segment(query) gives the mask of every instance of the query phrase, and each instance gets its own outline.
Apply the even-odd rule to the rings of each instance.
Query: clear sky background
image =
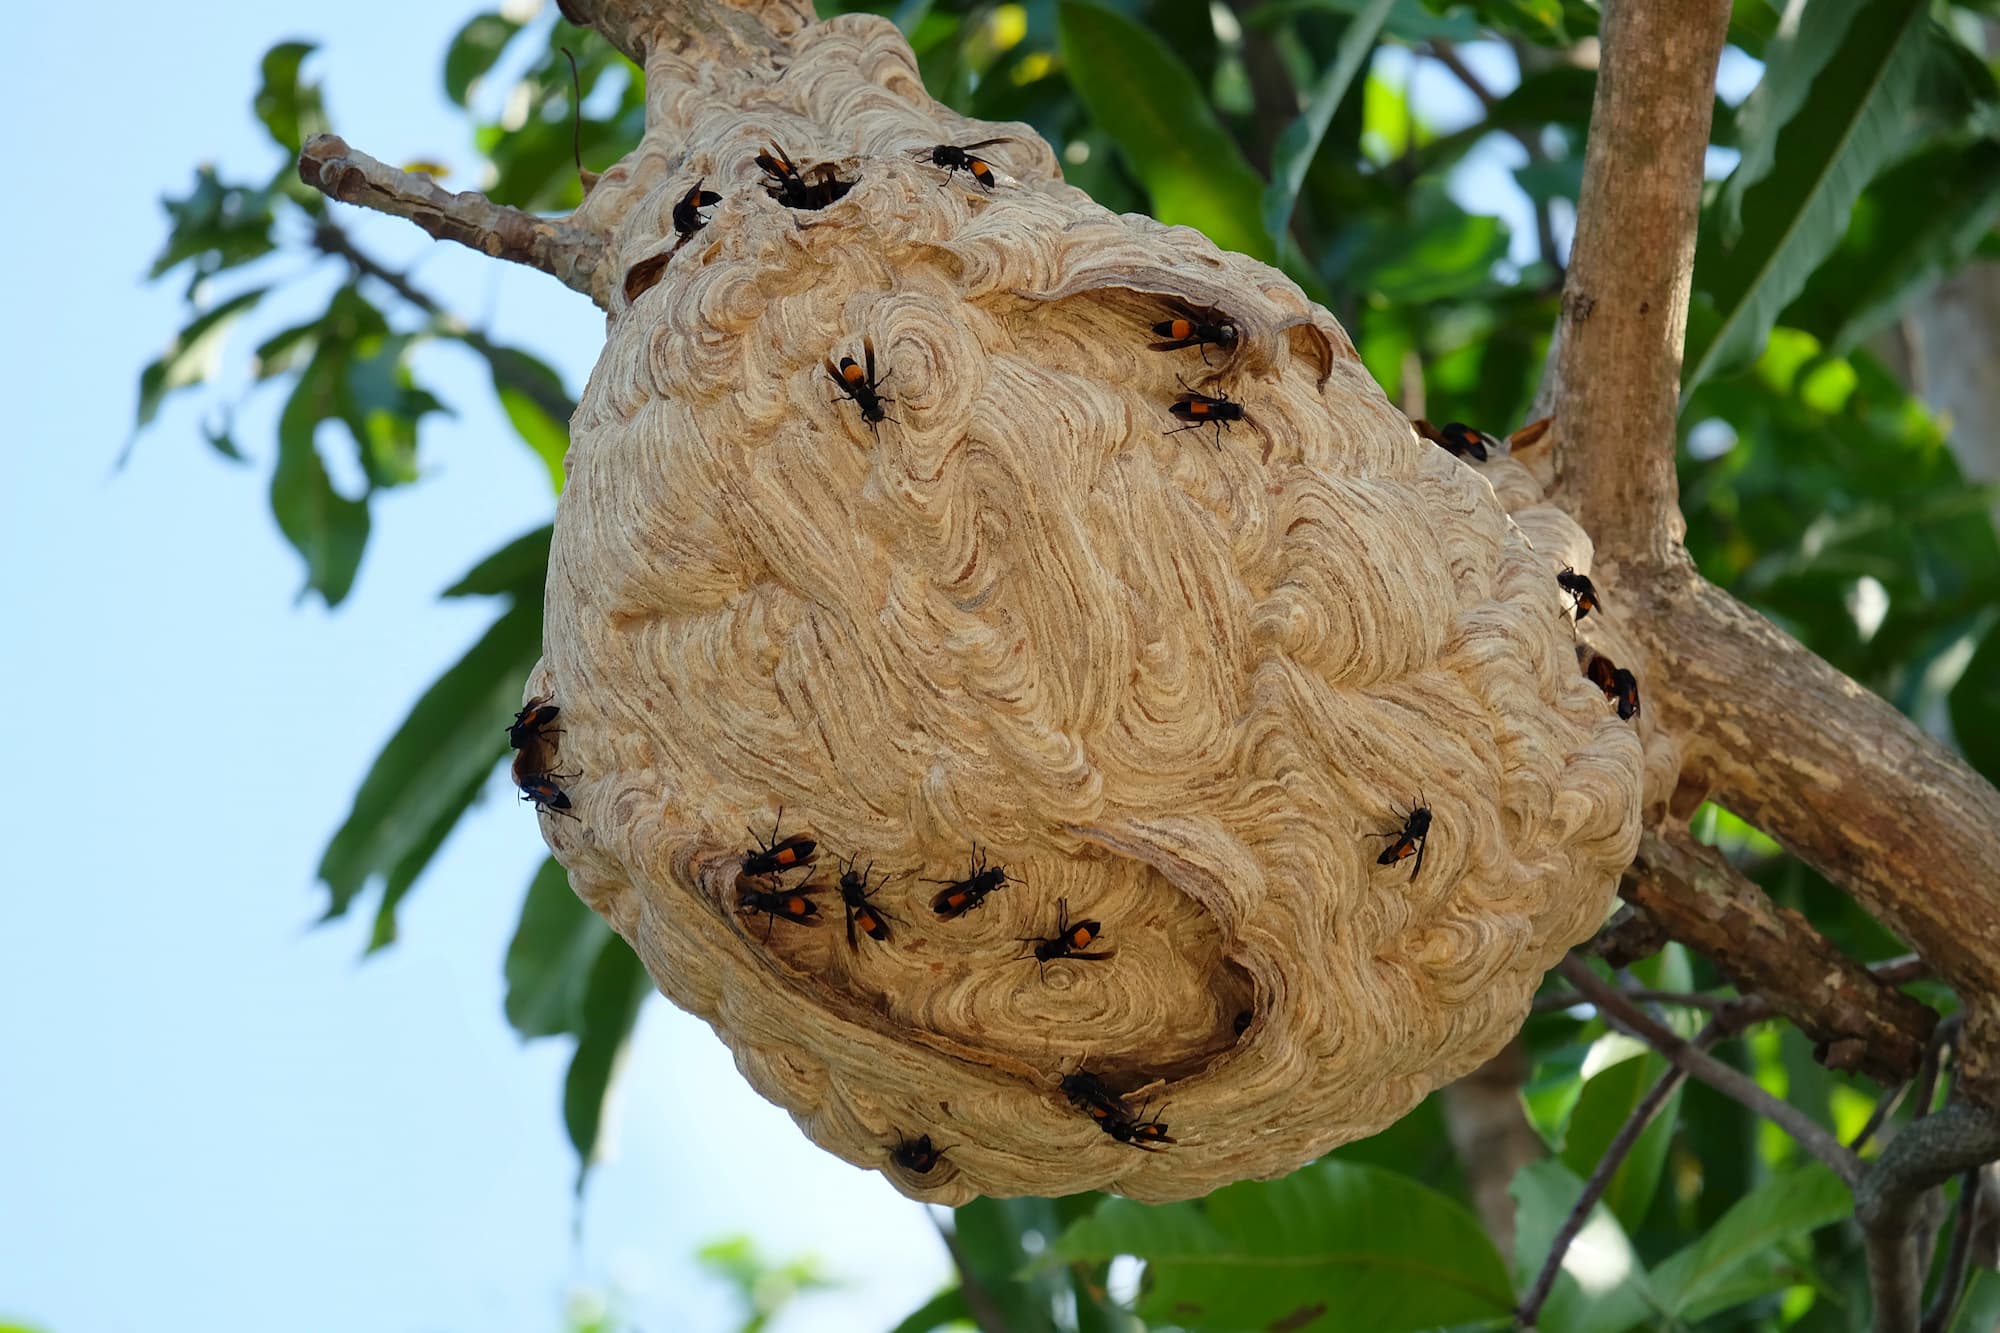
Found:
[[[248,109],[262,50],[283,37],[315,39],[333,127],[382,160],[441,159],[470,185],[466,124],[440,90],[440,57],[471,5],[354,0],[335,6],[222,0],[199,11],[113,0],[83,33],[62,6],[31,5],[17,17],[6,155],[16,194],[0,218],[0,369],[11,419],[0,503],[0,648],[9,667],[12,829],[0,882],[0,1316],[55,1333],[386,1330],[551,1333],[574,1292],[604,1293],[646,1333],[733,1328],[731,1295],[690,1260],[701,1242],[747,1232],[772,1256],[814,1252],[845,1287],[798,1304],[779,1331],[886,1330],[948,1279],[948,1262],[927,1212],[805,1141],[785,1114],[750,1093],[707,1026],[656,999],[646,1009],[612,1110],[611,1148],[577,1212],[559,1102],[566,1043],[519,1044],[502,1018],[501,958],[542,842],[500,773],[406,904],[399,944],[363,963],[368,911],[323,928],[313,870],[368,764],[422,689],[486,627],[494,607],[435,597],[479,556],[547,520],[553,506],[543,469],[497,414],[481,367],[455,348],[429,349],[420,373],[458,413],[425,425],[423,482],[384,496],[355,593],[338,612],[294,600],[302,573],[266,508],[276,394],[238,419],[236,436],[255,461],[234,467],[206,449],[193,396],[172,401],[120,471],[139,371],[181,324],[180,282],[141,282],[165,232],[159,197],[185,191],[197,161],[260,180],[278,161]],[[544,354],[579,389],[603,337],[593,307],[547,278],[430,242],[409,226],[342,209],[357,240],[498,337]],[[1533,229],[1503,170],[1513,144],[1499,144],[1472,160],[1454,191],[1468,205],[1505,212],[1524,258]],[[231,364],[267,332],[318,311],[341,273],[328,260],[239,329]],[[1449,129],[1477,107],[1433,67],[1418,96],[1427,119]],[[1499,91],[1514,81],[1504,53],[1468,52]]]

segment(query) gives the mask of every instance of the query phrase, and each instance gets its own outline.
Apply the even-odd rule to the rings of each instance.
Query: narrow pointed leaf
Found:
[[[566,1075],[563,1099],[564,1122],[579,1160],[576,1188],[580,1194],[590,1166],[599,1154],[605,1106],[642,1003],[653,991],[652,982],[633,950],[614,933],[607,938],[590,970],[582,1009],[578,1043]]]
[[[504,612],[471,649],[427,690],[376,760],[357,793],[350,814],[323,854],[318,873],[329,889],[328,918],[341,915],[373,876],[390,874],[409,854],[433,840],[437,824],[473,782],[485,776],[508,751],[506,729],[519,705],[521,684],[541,653],[542,610],[539,595]]]
[[[1151,197],[1151,213],[1163,223],[1196,226],[1219,246],[1274,263],[1276,252],[1258,211],[1263,184],[1211,110],[1209,100],[1179,57],[1148,29],[1115,11],[1075,0],[1065,0],[1059,7],[1059,42],[1071,82],[1094,120],[1110,134]]]
[[[1737,191],[1726,184],[1718,207],[1711,208],[1693,281],[1700,300],[1690,315],[1683,379],[1683,399],[1706,378],[1754,360],[1781,312],[1803,291],[1810,276],[1846,235],[1850,211],[1869,183],[1908,149],[1921,77],[1933,61],[1923,0],[1816,0],[1806,37],[1772,51],[1766,81],[1800,88],[1771,94],[1772,113],[1743,130],[1742,152],[1756,179]],[[1819,44],[1837,31],[1840,43],[1822,59]],[[1792,112],[1779,126],[1768,123],[1783,109]]]
[[[549,857],[531,883],[505,962],[506,993],[505,1010],[509,1022],[524,1039],[581,1031],[587,986],[593,965],[613,931],[577,897],[561,864]]]
[[[1338,43],[1334,63],[1321,75],[1303,112],[1282,131],[1272,152],[1272,180],[1262,197],[1263,222],[1274,246],[1282,246],[1303,182],[1337,109],[1372,50],[1397,0],[1370,0],[1366,7],[1348,21]]]
[[[1580,1178],[1587,1178],[1636,1107],[1670,1067],[1662,1057],[1648,1053],[1633,1056],[1596,1072],[1587,1080],[1567,1125],[1561,1161]],[[1677,1089],[1637,1140],[1605,1190],[1604,1203],[1628,1230],[1636,1230],[1642,1223],[1656,1191],[1671,1140],[1681,1095]]]
[[[485,787],[488,773],[479,772],[468,779],[456,798],[439,810],[429,830],[399,858],[388,871],[366,952],[373,953],[394,943],[398,937],[398,910],[403,900]]]
[[[1723,1290],[1748,1300],[1731,1281],[1744,1266],[1765,1257],[1779,1243],[1838,1221],[1852,1212],[1853,1200],[1845,1186],[1825,1167],[1813,1164],[1785,1171],[1746,1195],[1727,1211],[1703,1237],[1666,1259],[1652,1271],[1652,1286],[1662,1311],[1671,1316],[1693,1318],[1712,1308],[1709,1303]]]

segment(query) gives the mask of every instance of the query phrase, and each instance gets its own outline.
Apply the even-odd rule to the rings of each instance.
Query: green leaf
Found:
[[[1799,25],[1794,39],[1768,49],[1765,106],[1756,114],[1746,114],[1740,136],[1744,157],[1711,210],[1693,279],[1703,307],[1690,315],[1682,400],[1705,379],[1755,359],[1778,317],[1846,233],[1849,214],[1867,184],[1907,149],[1921,76],[1932,60],[1924,0],[1815,0],[1813,20]]]
[[[162,402],[171,392],[206,381],[215,373],[225,338],[232,324],[256,304],[271,289],[261,286],[242,293],[198,315],[179,332],[160,357],[142,370],[135,429],[142,429],[154,419]]]
[[[508,543],[480,561],[458,581],[440,595],[449,598],[476,596],[506,595],[541,605],[552,539],[552,525],[544,525]]]
[[[977,1199],[955,1210],[953,1240],[957,1258],[991,1304],[1001,1312],[1009,1333],[1058,1333],[1053,1310],[1069,1290],[1069,1282],[1050,1265],[1038,1264],[1024,1274],[1039,1247],[1049,1247],[1065,1230],[1059,1202],[1039,1198]]]
[[[488,12],[476,15],[466,22],[452,40],[448,48],[444,66],[444,85],[448,98],[461,107],[467,105],[474,84],[489,71],[521,25],[497,13]]]
[[[1854,209],[1842,246],[1813,276],[1805,293],[1784,315],[1783,323],[1815,333],[1833,355],[1843,355],[1900,315],[1909,304],[1967,263],[2000,219],[2000,142],[1981,141],[1932,149],[1895,167],[1871,186]]]
[[[1569,1120],[1561,1159],[1580,1179],[1588,1176],[1638,1104],[1669,1069],[1665,1059],[1648,1053],[1631,1056],[1597,1072],[1587,1080]],[[1628,1231],[1639,1228],[1655,1193],[1671,1140],[1680,1097],[1678,1088],[1640,1137],[1613,1176],[1604,1196],[1605,1203]]]
[[[1066,1232],[1054,1248],[1063,1259],[1100,1259],[1129,1253],[1146,1260],[1147,1291],[1140,1312],[1145,1318],[1189,1328],[1310,1327],[1330,1312],[1332,1321],[1322,1326],[1390,1333],[1508,1315],[1514,1306],[1506,1266],[1475,1218],[1461,1205],[1392,1171],[1325,1159],[1274,1182],[1245,1182],[1217,1191],[1202,1202],[1149,1206],[1112,1198]]]
[[[524,1039],[580,1031],[591,967],[612,933],[609,926],[579,899],[570,886],[566,870],[551,856],[532,880],[505,962],[506,993],[505,1010],[509,1022]]]
[[[1948,1327],[1948,1333],[1989,1333],[2000,1326],[2000,1272],[1981,1268],[1973,1272]]]
[[[549,469],[553,489],[559,493],[565,481],[565,461],[569,443],[569,423],[576,407],[555,369],[538,359],[514,349],[488,346],[485,350],[497,395],[510,424]]]
[[[1838,1221],[1852,1212],[1853,1199],[1839,1179],[1823,1166],[1812,1164],[1785,1170],[1738,1201],[1700,1238],[1654,1268],[1651,1281],[1660,1309],[1672,1317],[1696,1318],[1717,1308],[1710,1303],[1725,1291],[1737,1302],[1790,1283],[1791,1278],[1778,1273],[1771,1284],[1745,1296],[1731,1281],[1745,1265],[1764,1257],[1781,1242]]]
[[[1543,1333],[1620,1333],[1645,1319],[1653,1309],[1645,1272],[1622,1228],[1600,1200],[1564,1255],[1563,1264],[1536,1326]],[[1553,1244],[1555,1235],[1582,1195],[1584,1182],[1557,1161],[1540,1161],[1520,1170],[1508,1188],[1516,1204],[1514,1280],[1523,1293],[1532,1286]]]
[[[1393,0],[1383,30],[1383,34],[1411,44],[1435,40],[1466,42],[1480,40],[1483,34],[1477,19],[1462,5],[1453,5],[1442,13],[1434,13],[1418,0]],[[1270,29],[1289,18],[1305,13],[1322,12],[1354,17],[1373,7],[1379,0],[1273,0],[1243,15],[1241,21],[1246,28]]]
[[[366,501],[346,499],[333,488],[314,440],[319,422],[336,410],[337,387],[332,381],[334,361],[321,354],[301,377],[281,414],[279,424],[279,456],[270,487],[270,504],[282,532],[304,559],[308,569],[304,591],[318,591],[329,606],[338,605],[351,588],[369,532],[369,513]]]
[[[325,131],[326,125],[320,91],[316,84],[299,82],[302,61],[317,48],[313,42],[292,41],[275,45],[267,51],[262,61],[263,82],[254,99],[254,110],[275,141],[295,156],[306,139]]]
[[[564,1124],[580,1161],[575,1189],[580,1193],[599,1146],[604,1106],[643,1001],[653,992],[653,983],[636,955],[621,937],[609,935],[590,970],[582,1007],[578,1042],[566,1075],[563,1099]]]
[[[194,270],[189,287],[190,293],[202,278],[251,261],[271,252],[277,244],[270,233],[274,224],[270,191],[222,183],[211,166],[198,168],[194,185],[184,198],[167,197],[161,201],[171,224],[167,243],[148,271],[149,278],[156,278],[183,263],[192,261]]]
[[[426,845],[467,786],[490,772],[507,751],[506,728],[517,710],[521,685],[541,653],[541,599],[525,597],[501,615],[475,645],[427,690],[375,761],[357,793],[350,814],[323,854],[318,873],[329,889],[328,919],[343,914],[373,875],[392,873],[412,852]]]
[[[934,1297],[895,1326],[890,1333],[931,1333],[942,1326],[958,1324],[970,1324],[972,1320],[962,1287],[952,1287]]]
[[[1347,94],[1356,73],[1364,67],[1396,0],[1370,0],[1366,8],[1347,22],[1339,40],[1335,61],[1318,80],[1304,110],[1280,135],[1272,151],[1272,180],[1262,198],[1263,223],[1274,247],[1281,246],[1290,224],[1301,186],[1340,103]]]
[[[481,772],[469,778],[455,800],[439,810],[429,829],[389,868],[365,953],[374,953],[394,943],[398,937],[397,912],[402,901],[484,788],[488,774]]]
[[[1263,185],[1211,110],[1207,97],[1177,55],[1149,30],[1119,13],[1077,0],[1063,0],[1059,7],[1059,41],[1073,87],[1095,121],[1110,134],[1150,195],[1152,213],[1160,222],[1198,227],[1218,246],[1273,263],[1277,254],[1259,216],[1258,201]]]

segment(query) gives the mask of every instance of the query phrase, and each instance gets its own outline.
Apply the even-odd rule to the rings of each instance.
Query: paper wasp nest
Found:
[[[1112,215],[1060,181],[1049,148],[1023,128],[964,123],[931,102],[891,25],[854,15],[803,31],[781,72],[743,73],[653,52],[646,142],[599,183],[577,219],[613,235],[609,338],[576,417],[548,584],[546,656],[530,687],[559,703],[574,819],[544,815],[543,827],[582,896],[632,942],[666,994],[716,1026],[749,1081],[824,1147],[931,1201],[1102,1188],[1159,1201],[1292,1169],[1332,1146],[1379,1130],[1512,1036],[1546,967],[1602,922],[1639,831],[1641,744],[1580,674],[1553,558],[1530,547],[1478,472],[1420,440],[1368,377],[1339,326],[1275,270],[1143,218]],[[743,881],[744,859],[783,807],[782,830],[818,842],[810,867]],[[892,876],[873,898],[890,938],[847,933],[840,857]],[[873,429],[827,372],[873,340],[887,419]],[[1152,323],[1211,308],[1239,334],[1236,346],[1153,350]],[[1172,435],[1179,379],[1244,406],[1245,421]],[[974,910],[942,919],[932,898],[968,874],[975,847],[1009,878]],[[993,137],[993,190],[913,151]],[[1107,957],[1035,959],[1064,902]],[[817,887],[810,921],[740,912],[739,894]],[[1082,1069],[1128,1099],[1129,1117],[1072,1105],[1057,1080]],[[722,199],[677,251],[672,209],[700,179]],[[1422,857],[1377,863],[1417,804],[1433,812]],[[775,143],[801,174],[796,190],[753,160]],[[1119,1140],[1142,1115],[1170,1130],[1172,1146]],[[919,1171],[891,1155],[925,1135],[941,1156]]]

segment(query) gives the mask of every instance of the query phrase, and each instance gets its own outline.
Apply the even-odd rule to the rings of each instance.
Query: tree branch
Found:
[[[334,199],[412,221],[434,238],[458,242],[491,257],[504,259],[546,272],[608,309],[607,245],[603,236],[568,223],[497,205],[476,191],[452,193],[426,175],[400,171],[350,147],[336,135],[319,135],[304,144],[297,169],[303,182]]]
[[[1877,1333],[1916,1333],[1928,1239],[1937,1222],[1929,1192],[1950,1178],[2000,1157],[2000,1116],[1983,1107],[1956,1100],[1936,1114],[1913,1122],[1894,1138],[1856,1186],[1856,1215],[1864,1230],[1875,1310],[1873,1327]]]
[[[1694,574],[1681,558],[1675,575],[1632,580],[1622,590],[1631,628],[1645,641],[1655,668],[1645,686],[1663,724],[1688,741],[1688,766],[1700,769],[1716,800],[1772,836],[1799,858],[1851,892],[1863,906],[1915,949],[1963,998],[1968,1030],[1961,1083],[1974,1098],[1992,1103],[2000,1093],[2000,1072],[1989,1053],[2000,1034],[2000,897],[1992,873],[2000,861],[2000,792],[1882,699],[1844,676],[1778,628]]]
[[[1498,100],[1477,75],[1463,60],[1453,43],[1443,38],[1429,42],[1428,52],[1448,69],[1489,114]],[[1531,200],[1536,227],[1539,255],[1561,281],[1564,275],[1554,231],[1552,214],[1547,198],[1535,198]],[[1520,145],[1531,164],[1547,162],[1549,157],[1535,137],[1519,129],[1507,129],[1506,133]],[[1520,48],[1514,47],[1518,59]]]
[[[344,259],[356,273],[376,278],[409,303],[429,316],[438,328],[485,359],[496,382],[521,392],[553,421],[567,424],[576,409],[576,401],[541,375],[524,373],[524,353],[495,343],[411,283],[406,274],[389,268],[355,245],[344,229],[330,221],[322,221],[314,230],[313,245],[327,255]]]
[[[1858,1069],[1886,1084],[1909,1078],[1916,1070],[1938,1015],[1841,952],[1799,913],[1772,903],[1762,890],[1719,854],[1678,829],[1662,833],[1649,830],[1642,835],[1639,854],[1621,886],[1621,895],[1667,929],[1670,935],[1714,961],[1743,993],[1756,993],[1818,1043],[1823,1062],[1842,1070]]]
[[[1601,32],[1601,57],[1552,379],[1541,396],[1557,406],[1556,476],[1566,507],[1597,543],[1598,562],[1616,565],[1634,556],[1663,561],[1677,550],[1686,527],[1679,511],[1674,447],[1683,341],[1715,78],[1730,13],[1729,0],[1624,0],[1605,6]]]
[[[1945,1333],[1964,1288],[1973,1233],[1978,1226],[1982,1193],[1980,1168],[1973,1167],[1960,1174],[1960,1191],[1950,1245],[1932,1302],[1925,1312],[1920,1325],[1921,1333]]]
[[[1604,1151],[1578,1199],[1559,1228],[1537,1277],[1516,1313],[1516,1328],[1532,1329],[1560,1271],[1563,1258],[1622,1163],[1651,1122],[1688,1076],[1685,1068],[1677,1064],[1672,1065],[1639,1102]],[[1726,1034],[1723,1018],[1713,1018],[1689,1044],[1693,1049],[1704,1051]]]
[[[1605,1021],[1654,1047],[1680,1068],[1782,1128],[1809,1153],[1853,1187],[1862,1175],[1861,1161],[1831,1134],[1792,1106],[1772,1096],[1747,1075],[1698,1048],[1652,1019],[1575,955],[1566,956],[1557,968],[1595,1006]]]

